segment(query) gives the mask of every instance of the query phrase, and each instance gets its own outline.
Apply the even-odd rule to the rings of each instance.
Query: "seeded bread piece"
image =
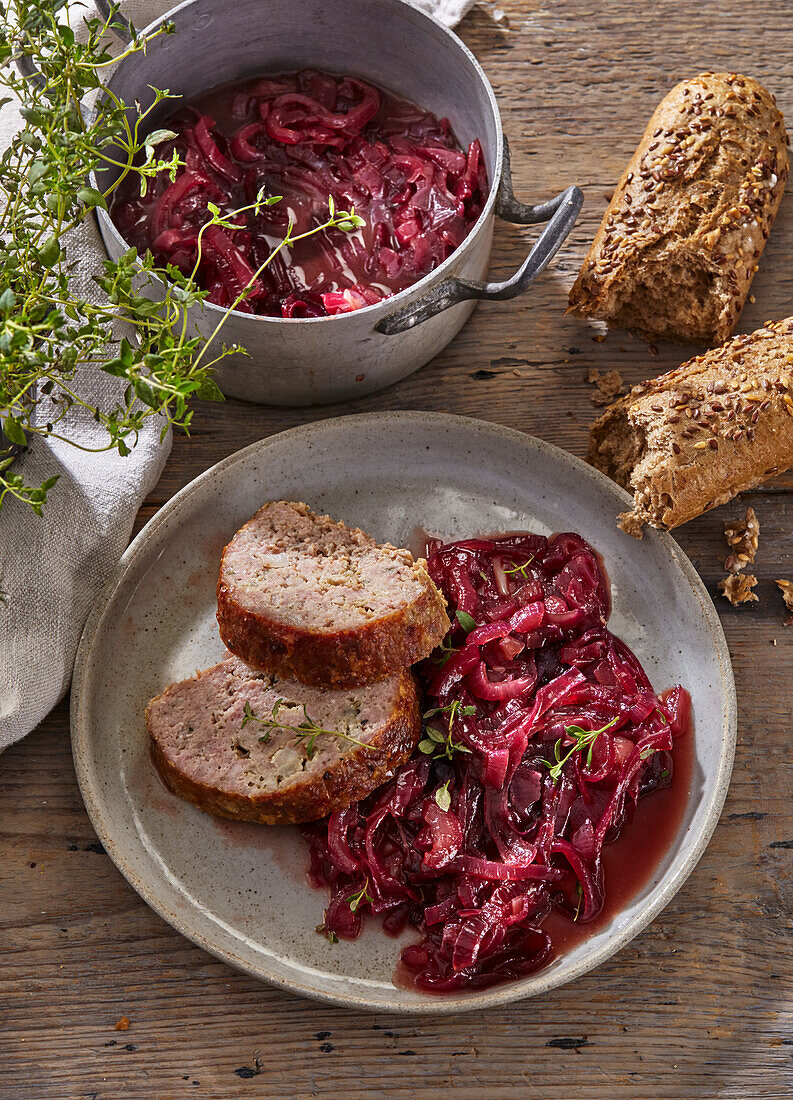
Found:
[[[634,495],[634,509],[620,517],[620,527],[639,537],[644,524],[670,530],[793,466],[793,318],[769,324],[750,335],[742,335],[664,375],[640,385],[607,409],[590,430],[588,461]]]
[[[217,591],[219,632],[227,648],[251,665],[317,686],[349,687],[382,679],[428,656],[449,630],[444,600],[427,573],[425,560],[415,561],[409,551],[379,544],[361,531],[313,512],[306,504],[279,501],[267,504],[238,532],[224,550]]]
[[[250,668],[237,658],[231,658],[168,688],[148,704],[146,715],[152,759],[163,781],[174,793],[213,815],[268,824],[289,824],[319,819],[364,797],[387,780],[410,755],[420,736],[420,718],[416,684],[409,670],[359,690],[341,691],[317,689]],[[301,727],[307,717],[320,728],[346,733],[353,741],[323,733],[310,742],[311,731]],[[276,707],[275,719],[287,729],[274,729],[255,719],[271,718]]]
[[[781,200],[788,173],[787,138],[783,119],[771,94],[752,78],[726,73],[705,73],[677,85],[660,103],[618,185],[570,295],[568,314],[601,319],[645,337],[718,346],[732,334]]]

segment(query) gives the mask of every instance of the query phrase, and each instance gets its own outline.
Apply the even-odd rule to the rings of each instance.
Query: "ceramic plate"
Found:
[[[715,609],[691,564],[670,537],[651,533],[638,542],[617,530],[614,517],[628,504],[626,494],[581,461],[537,439],[484,422],[439,414],[385,413],[322,421],[265,439],[230,457],[193,481],[158,512],[130,546],[86,627],[77,660],[72,697],[73,751],[80,787],[94,827],[117,867],[151,907],[191,940],[233,966],[303,995],[353,1006],[426,1013],[452,1012],[507,1002],[558,986],[592,969],[632,939],[668,903],[697,863],[716,825],[728,785],[735,744],[735,693],[728,651]],[[215,820],[167,792],[148,761],[144,704],[167,685],[224,657],[215,621],[215,590],[221,548],[262,503],[274,499],[298,499],[364,530],[378,540],[415,548],[422,530],[450,539],[503,530],[577,530],[603,554],[613,585],[612,628],[633,647],[658,689],[682,681],[692,693],[695,721],[695,761],[688,805],[676,840],[641,893],[607,924],[535,976],[480,992],[436,998],[394,986],[392,979],[401,946],[371,922],[359,940],[332,945],[316,932],[327,897],[307,884],[307,854],[296,828],[273,828]]]

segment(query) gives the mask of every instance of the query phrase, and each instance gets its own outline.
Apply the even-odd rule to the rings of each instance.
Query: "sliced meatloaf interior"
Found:
[[[274,824],[316,820],[367,795],[408,758],[419,738],[420,718],[415,682],[409,671],[354,691],[319,689],[253,669],[234,657],[172,685],[148,704],[146,718],[153,760],[168,788],[206,811],[221,816]]]
[[[222,639],[230,650],[252,665],[309,683],[327,686],[352,686],[385,677],[427,656],[443,638],[449,626],[443,598],[428,575],[424,560],[414,560],[409,551],[377,543],[362,531],[313,512],[306,504],[278,501],[265,505],[234,537],[224,551],[218,586],[218,619]]]

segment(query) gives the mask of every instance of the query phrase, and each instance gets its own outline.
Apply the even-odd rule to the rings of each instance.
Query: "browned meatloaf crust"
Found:
[[[153,762],[169,789],[207,813],[271,825],[314,821],[351,804],[387,781],[412,752],[420,735],[420,713],[415,682],[409,670],[364,688],[342,691],[312,688],[252,669],[234,657],[171,686],[147,705],[146,718]],[[305,717],[324,730],[345,733],[350,740],[324,732],[311,741]],[[276,707],[275,720],[286,728],[272,728],[258,719],[272,719]]]
[[[415,560],[407,550],[378,544],[361,530],[313,513],[306,504],[279,501],[266,504],[234,537],[224,550],[217,589],[219,630],[226,647],[250,665],[316,686],[351,687],[381,679],[424,658],[441,642],[449,627],[444,601],[428,574],[424,560]]]

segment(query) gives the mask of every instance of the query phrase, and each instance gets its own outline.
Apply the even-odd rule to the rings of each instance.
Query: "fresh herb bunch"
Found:
[[[0,0],[0,88],[9,92],[0,102],[20,101],[24,125],[0,156],[0,187],[4,201],[0,222],[0,422],[9,443],[23,447],[32,434],[69,440],[63,422],[70,409],[81,405],[108,434],[102,449],[128,454],[147,418],[161,416],[163,438],[169,425],[189,431],[192,399],[223,400],[210,368],[237,347],[223,348],[209,360],[206,339],[192,334],[187,311],[207,296],[194,281],[201,255],[189,277],[171,265],[158,268],[150,254],[139,258],[132,248],[116,261],[106,260],[95,280],[106,298],[94,302],[81,293],[66,251],[69,236],[96,207],[106,209],[115,186],[130,173],[138,174],[143,193],[151,177],[165,171],[173,179],[181,164],[175,154],[165,161],[158,157],[157,147],[175,135],[165,130],[146,133],[147,117],[171,93],[155,89],[153,105],[143,111],[136,103],[131,121],[126,105],[101,85],[102,73],[115,62],[107,47],[106,31],[113,19],[85,18],[85,41],[79,43],[66,19],[64,0]],[[28,503],[38,515],[57,478],[30,486],[12,468],[14,448],[0,449],[0,509],[7,494]],[[89,365],[127,382],[113,408],[95,408],[81,397],[74,378],[78,369]],[[336,211],[331,202],[328,219],[303,237],[333,226],[349,233],[364,223],[353,211]],[[117,181],[102,193],[88,185],[91,172],[110,166],[117,168]],[[276,253],[295,239],[291,224],[286,236],[221,319],[212,338]],[[210,207],[207,224],[239,225],[239,213]],[[137,35],[122,56],[145,50],[152,38],[174,31],[168,24],[146,38]],[[142,272],[144,282],[160,282],[160,302],[140,294]],[[113,340],[114,325],[120,317],[131,325],[134,337]],[[39,76],[26,80],[15,68],[21,57]],[[260,194],[253,208],[279,199]],[[96,102],[90,119],[83,107],[91,98]],[[46,415],[36,415],[41,397],[46,399]]]

